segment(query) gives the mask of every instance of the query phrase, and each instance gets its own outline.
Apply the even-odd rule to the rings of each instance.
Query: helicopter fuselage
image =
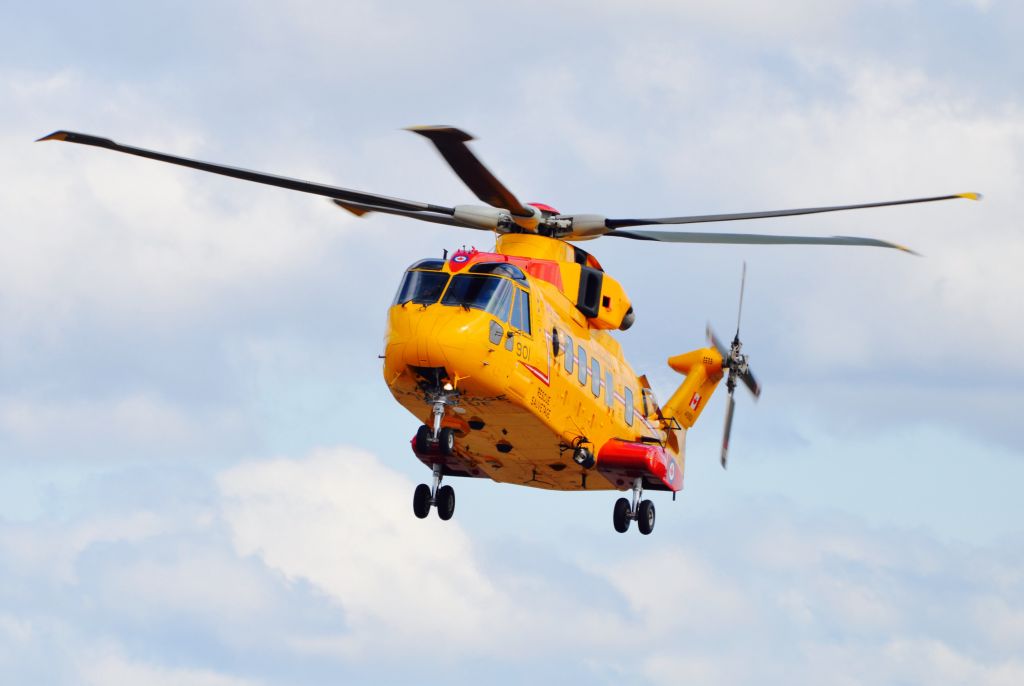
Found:
[[[499,235],[495,252],[459,251],[447,259],[421,260],[408,269],[388,315],[383,374],[394,398],[429,428],[438,402],[442,402],[441,426],[454,430],[457,440],[450,456],[413,444],[414,453],[428,466],[443,463],[445,473],[557,490],[628,490],[639,476],[647,488],[678,491],[683,483],[685,428],[661,412],[645,379],[635,374],[608,329],[632,319],[632,310],[619,284],[602,272],[590,289],[594,303],[578,302],[588,297],[586,278],[601,267],[587,254],[557,239],[525,234]],[[718,380],[706,379],[704,394],[697,393],[690,419],[699,414]],[[594,462],[580,465],[572,457],[579,447],[589,450]],[[718,355],[711,348],[701,354]]]

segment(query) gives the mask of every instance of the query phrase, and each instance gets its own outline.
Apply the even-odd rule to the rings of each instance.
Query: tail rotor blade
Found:
[[[735,403],[733,395],[730,393],[728,396],[728,402],[726,410],[721,457],[720,459],[723,469],[727,468],[727,464],[730,436]]]
[[[738,341],[739,337],[740,324],[742,313],[743,299],[745,287],[746,265],[745,260],[742,264],[741,289],[740,288],[739,302],[735,340]]]
[[[759,398],[761,391],[761,387],[759,383],[749,370],[740,374],[739,378],[755,397],[755,400]]]
[[[727,360],[729,353],[728,349],[722,345],[721,341],[717,337],[712,328],[710,322],[707,324],[706,333],[707,341],[712,344],[722,357],[724,361]]]

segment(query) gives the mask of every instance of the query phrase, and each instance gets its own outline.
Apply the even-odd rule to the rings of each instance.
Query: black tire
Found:
[[[420,454],[428,454],[431,449],[430,442],[431,432],[430,428],[425,425],[421,425],[416,432],[415,441],[415,451]]]
[[[438,448],[441,455],[448,456],[453,455],[455,452],[454,448],[455,444],[455,434],[453,429],[445,427],[440,430],[438,436]]]
[[[653,531],[655,523],[655,508],[653,502],[649,500],[643,500],[640,504],[638,510],[638,527],[642,535],[648,535]]]
[[[455,495],[454,490],[450,485],[445,485],[438,489],[436,497],[436,503],[439,517],[443,520],[449,520],[453,515],[455,507]]]
[[[619,498],[615,503],[613,511],[613,523],[615,530],[622,534],[629,530],[630,523],[629,515],[630,507],[630,502],[625,498]]]
[[[430,487],[425,484],[419,484],[414,491],[413,504],[414,515],[418,518],[423,519],[428,516],[430,509]]]

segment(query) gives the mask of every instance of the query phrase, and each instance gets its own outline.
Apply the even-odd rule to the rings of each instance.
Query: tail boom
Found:
[[[668,363],[672,369],[686,376],[683,382],[663,407],[664,416],[675,418],[684,430],[691,428],[706,406],[714,391],[723,377],[723,358],[716,349],[708,347],[695,350],[669,358]]]

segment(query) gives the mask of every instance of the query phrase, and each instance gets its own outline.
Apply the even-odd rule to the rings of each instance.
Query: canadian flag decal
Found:
[[[690,401],[689,405],[690,409],[695,411],[698,407],[703,397],[698,393],[695,392]]]

